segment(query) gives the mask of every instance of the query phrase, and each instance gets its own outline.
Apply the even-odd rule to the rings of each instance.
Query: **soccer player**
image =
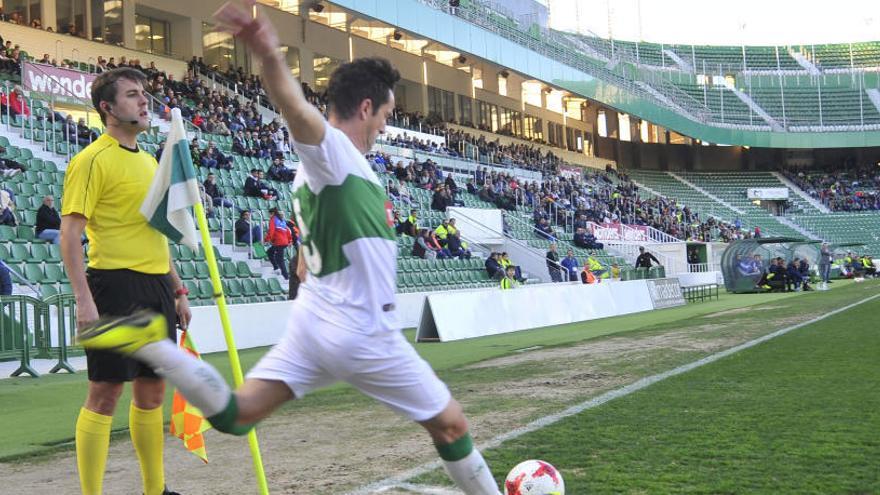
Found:
[[[341,379],[424,427],[430,435],[450,477],[467,495],[499,495],[498,487],[484,459],[474,447],[461,406],[399,331],[395,315],[396,245],[392,223],[392,209],[382,185],[365,158],[394,109],[393,87],[400,75],[385,59],[363,58],[340,66],[331,77],[327,94],[330,104],[329,122],[307,101],[284,61],[275,29],[263,16],[253,19],[240,7],[227,2],[215,15],[220,24],[242,41],[262,63],[263,84],[289,124],[301,164],[293,185],[293,212],[301,232],[300,261],[308,272],[293,304],[284,338],[251,370],[242,386],[233,393],[214,368],[185,354],[163,336],[166,329],[161,317],[150,313],[108,321],[80,331],[79,340],[85,347],[112,349],[148,363],[202,410],[216,430],[242,435],[286,401],[299,397]]]
[[[185,291],[174,269],[166,237],[151,227],[139,209],[147,193],[158,165],[152,155],[138,148],[137,135],[149,127],[148,101],[143,74],[135,69],[121,68],[102,73],[92,84],[92,102],[106,126],[105,133],[72,158],[65,175],[61,228],[61,253],[76,300],[77,326],[81,329],[108,315],[127,315],[145,307],[163,315],[164,335],[176,339],[175,324],[178,318],[182,326],[187,325],[191,315]],[[163,422],[164,382],[151,368],[134,359],[104,351],[87,349],[88,393],[76,423],[75,441],[81,488],[83,495],[100,495],[108,452],[112,418],[125,382],[132,381],[133,400],[130,406],[129,421],[131,437],[140,465],[145,495],[172,494],[165,487],[163,460]],[[84,230],[89,240],[88,272],[84,269],[82,239]]]

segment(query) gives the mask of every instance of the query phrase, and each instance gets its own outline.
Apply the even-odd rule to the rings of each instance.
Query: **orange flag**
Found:
[[[173,395],[172,414],[170,425],[170,433],[183,441],[185,448],[200,458],[203,462],[208,463],[206,449],[202,433],[212,427],[199,409],[186,401],[176,388]],[[200,358],[190,337],[187,330],[183,330],[178,340],[180,347],[193,356]]]

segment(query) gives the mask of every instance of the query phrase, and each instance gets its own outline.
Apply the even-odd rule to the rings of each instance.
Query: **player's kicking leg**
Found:
[[[456,484],[460,488],[468,495],[498,495],[499,491],[490,469],[480,453],[474,446],[462,408],[457,401],[451,399],[448,406],[437,416],[429,420],[420,423],[429,433],[442,460],[447,473]]]
[[[131,356],[150,365],[157,373],[178,388],[188,401],[200,409],[215,429],[222,432],[243,436],[259,421],[265,418],[280,405],[294,397],[290,389],[285,383],[268,380],[249,379],[234,393],[214,367],[189,355],[166,338],[166,326],[164,317],[148,311],[142,311],[129,316],[101,320],[91,327],[80,330],[78,340],[85,348],[108,350]]]

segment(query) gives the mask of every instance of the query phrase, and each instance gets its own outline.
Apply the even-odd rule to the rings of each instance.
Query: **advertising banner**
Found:
[[[91,87],[98,74],[86,73],[71,69],[56,67],[49,65],[24,62],[22,66],[22,85],[25,90],[54,95],[61,97],[91,100]]]

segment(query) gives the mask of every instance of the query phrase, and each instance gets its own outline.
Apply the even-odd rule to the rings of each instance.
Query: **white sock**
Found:
[[[466,495],[500,495],[497,485],[489,468],[479,451],[475,447],[472,452],[461,460],[455,461],[443,461],[444,467],[447,473],[460,489],[462,489]]]
[[[161,341],[145,345],[133,353],[132,357],[144,362],[154,369],[156,373],[178,388],[187,400],[202,411],[206,417],[214,416],[225,409],[230,400],[231,391],[228,385],[216,369],[210,365],[185,352],[170,340],[165,339]]]

